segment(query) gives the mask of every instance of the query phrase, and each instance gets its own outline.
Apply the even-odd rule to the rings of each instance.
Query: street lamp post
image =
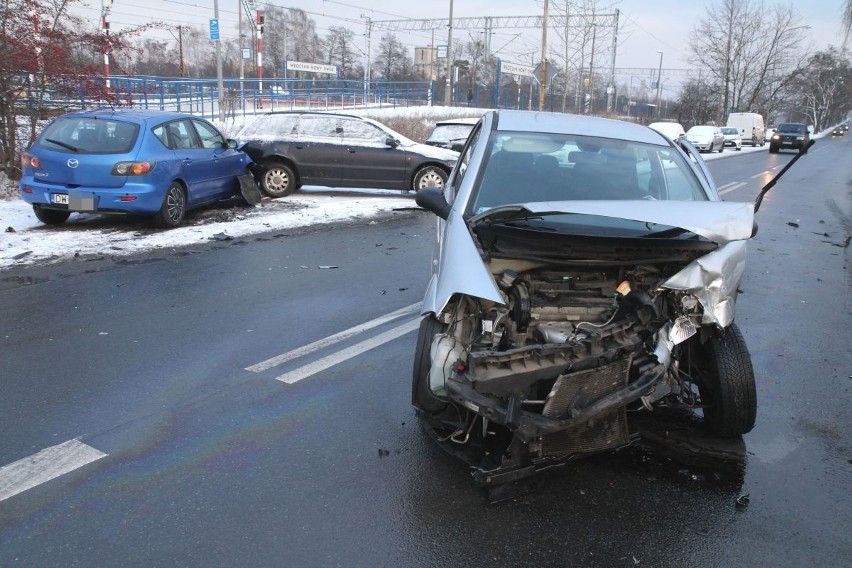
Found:
[[[663,51],[658,51],[659,55],[659,66],[657,80],[657,113],[658,117],[660,116],[661,94],[661,75],[663,55]]]

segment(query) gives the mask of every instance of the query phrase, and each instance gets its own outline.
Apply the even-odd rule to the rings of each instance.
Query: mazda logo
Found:
[[[66,163],[69,168],[75,168],[79,165],[79,161],[76,159],[68,159]]]

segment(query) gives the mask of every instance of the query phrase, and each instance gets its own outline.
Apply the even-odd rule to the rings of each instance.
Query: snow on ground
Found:
[[[172,248],[287,229],[345,221],[364,220],[415,207],[413,195],[397,191],[336,189],[305,187],[289,197],[274,200],[264,199],[261,204],[251,207],[226,203],[222,205],[189,212],[184,226],[170,230],[155,229],[149,219],[101,215],[75,214],[62,226],[45,226],[36,219],[29,204],[19,199],[0,202],[0,270],[17,266],[66,260],[72,258],[107,254],[113,256],[127,255],[162,248]]]

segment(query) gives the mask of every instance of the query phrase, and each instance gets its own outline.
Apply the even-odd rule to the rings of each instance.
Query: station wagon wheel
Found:
[[[291,167],[281,162],[274,161],[266,164],[263,169],[260,178],[260,185],[264,192],[271,197],[283,197],[292,194],[296,187],[296,178],[295,173]]]
[[[729,437],[745,434],[753,428],[756,416],[756,388],[751,359],[744,339],[737,325],[733,324],[722,333],[714,336],[699,347],[697,363],[700,380],[698,384],[706,426],[715,435]]]
[[[417,191],[424,188],[430,187],[443,188],[449,175],[442,169],[436,166],[426,166],[418,170],[413,180],[413,189]]]
[[[37,205],[33,205],[33,211],[38,220],[47,225],[58,225],[64,223],[69,217],[71,212],[58,210],[44,209]]]
[[[154,217],[156,224],[162,227],[175,227],[179,225],[183,222],[186,212],[187,201],[185,191],[182,185],[178,182],[172,182],[167,191],[161,209]]]

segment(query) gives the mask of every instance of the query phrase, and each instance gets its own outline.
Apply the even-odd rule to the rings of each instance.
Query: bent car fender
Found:
[[[457,294],[462,294],[480,298],[502,304],[505,302],[492,276],[486,267],[466,224],[458,213],[452,210],[444,226],[443,245],[440,249],[437,271],[431,279],[424,298],[421,314],[433,313],[440,314],[453,296]]]
[[[715,323],[722,327],[727,327],[733,322],[738,288],[744,274],[746,257],[746,240],[728,242],[710,253],[693,261],[683,269],[661,285],[662,288],[689,292],[697,298],[704,308],[702,319],[703,324]]]

